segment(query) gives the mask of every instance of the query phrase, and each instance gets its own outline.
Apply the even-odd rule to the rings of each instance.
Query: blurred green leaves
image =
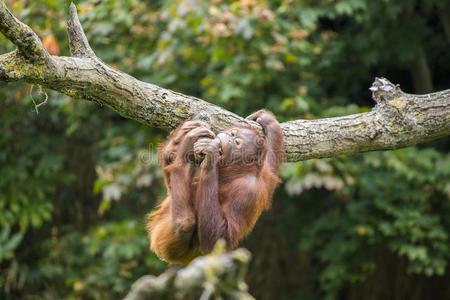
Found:
[[[142,222],[131,220],[127,221],[106,223],[94,226],[84,234],[77,232],[68,232],[61,236],[55,235],[52,240],[47,240],[42,246],[44,250],[48,251],[49,255],[40,259],[38,263],[39,268],[38,275],[53,285],[59,285],[59,289],[54,296],[69,299],[96,299],[115,298],[123,295],[137,276],[146,274],[149,269],[160,270],[165,266],[159,259],[148,253],[148,243]]]
[[[368,250],[374,247],[385,247],[400,256],[407,258],[407,268],[410,273],[421,274],[428,276],[443,275],[448,265],[450,248],[448,216],[450,212],[450,198],[447,191],[447,186],[450,179],[448,164],[450,157],[431,149],[420,150],[414,147],[390,152],[376,152],[358,156],[351,159],[344,157],[334,159],[306,161],[300,165],[294,164],[285,166],[282,174],[287,181],[285,186],[289,194],[301,194],[313,189],[322,189],[335,192],[326,198],[318,201],[326,201],[325,210],[320,210],[315,220],[302,229],[299,242],[302,249],[314,253],[325,266],[318,279],[330,296],[335,294],[345,281],[358,282],[364,280],[371,270],[363,267],[366,263],[375,264],[374,258]],[[445,169],[441,174],[438,169]]]
[[[0,231],[0,262],[7,259],[12,259],[14,256],[14,252],[16,248],[17,248],[23,237],[22,233],[18,233],[11,235],[10,228],[8,227],[3,227],[2,231]]]

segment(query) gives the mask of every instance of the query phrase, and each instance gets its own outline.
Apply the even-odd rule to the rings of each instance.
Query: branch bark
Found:
[[[148,83],[140,81],[126,74],[111,68],[97,58],[89,45],[78,18],[75,6],[71,4],[68,32],[72,57],[58,57],[49,55],[35,33],[26,25],[22,23],[13,16],[2,1],[0,5],[0,31],[18,47],[17,51],[0,55],[0,80],[5,81],[23,80],[55,90],[75,98],[84,99],[108,106],[122,115],[151,126],[167,128],[173,128],[187,119],[200,119],[210,123],[215,132],[230,126],[244,123],[260,129],[259,125],[203,100],[182,94]],[[372,88],[376,105],[371,112],[340,117],[312,120],[297,120],[283,123],[286,147],[286,157],[288,161],[297,161],[370,151],[399,148],[450,135],[450,90],[423,95],[415,95],[402,92],[399,87],[384,79],[376,79]]]
[[[172,268],[157,277],[150,275],[143,276],[134,283],[130,291],[124,300],[168,299],[212,299],[211,295],[216,299],[229,299],[250,300],[254,299],[247,291],[247,286],[244,280],[247,271],[247,267],[250,260],[250,253],[244,249],[238,249],[228,253],[224,253],[225,244],[217,246],[212,254],[200,257],[192,261],[189,265],[182,269],[177,270]]]

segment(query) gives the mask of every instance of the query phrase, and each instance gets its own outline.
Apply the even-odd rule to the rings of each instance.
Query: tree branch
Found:
[[[7,8],[3,0],[0,3],[0,30],[10,41],[16,45],[23,56],[32,62],[38,63],[44,61],[49,55],[45,49],[36,33],[28,26],[17,19]]]
[[[0,31],[9,39],[18,46],[19,51],[0,55],[0,80],[5,81],[23,80],[61,92],[72,97],[84,99],[108,106],[124,116],[154,127],[173,128],[188,119],[201,119],[211,124],[214,131],[220,131],[227,127],[242,123],[261,129],[258,124],[247,120],[208,102],[140,81],[122,72],[112,69],[95,56],[84,34],[77,16],[75,6],[71,5],[70,20],[68,24],[68,31],[73,57],[57,57],[48,55],[34,32],[27,26],[16,19],[2,2],[0,6]],[[450,90],[420,96],[405,93],[385,79],[376,79],[374,85],[374,93],[384,95],[376,99],[378,102],[371,112],[334,118],[290,121],[282,124],[285,136],[287,161],[296,161],[369,151],[399,148],[450,135]]]
[[[91,48],[85,34],[78,17],[76,6],[72,2],[69,9],[70,17],[67,23],[67,29],[69,41],[70,51],[73,56],[78,57],[84,57],[97,58],[94,52]]]
[[[223,246],[218,246],[213,253],[193,260],[187,267],[177,270],[172,268],[157,277],[150,275],[143,276],[134,283],[130,291],[124,300],[168,299],[211,299],[210,295],[215,295],[217,299],[232,299],[249,300],[254,299],[247,291],[247,286],[244,280],[247,271],[247,267],[250,260],[250,253],[244,249],[238,249],[228,253],[223,253]]]

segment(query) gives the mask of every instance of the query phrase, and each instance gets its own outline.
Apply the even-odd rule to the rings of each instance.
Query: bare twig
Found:
[[[67,29],[70,47],[71,54],[76,57],[84,57],[97,58],[94,52],[91,48],[85,34],[78,17],[76,6],[72,2],[69,9],[70,13],[70,17],[67,23]]]
[[[30,92],[30,96],[35,108],[36,114],[39,114],[39,107],[45,105],[48,101],[48,95],[45,91],[44,93],[42,86],[39,85],[39,93],[43,94],[44,96],[44,100],[37,104],[34,98],[32,92],[33,94],[34,85],[31,85]]]

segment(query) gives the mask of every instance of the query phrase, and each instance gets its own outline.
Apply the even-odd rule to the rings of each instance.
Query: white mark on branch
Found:
[[[202,294],[199,300],[209,300],[213,294],[215,288],[213,287],[209,284],[205,284],[203,293]]]
[[[36,103],[36,101],[33,96],[33,90],[35,85],[31,85],[30,92],[30,96],[35,108],[36,114],[39,114],[39,107],[45,105],[48,101],[48,97],[49,99],[47,92],[44,91],[41,85],[38,85],[39,88],[38,93],[43,95],[44,96],[44,100],[42,102],[38,103]]]

